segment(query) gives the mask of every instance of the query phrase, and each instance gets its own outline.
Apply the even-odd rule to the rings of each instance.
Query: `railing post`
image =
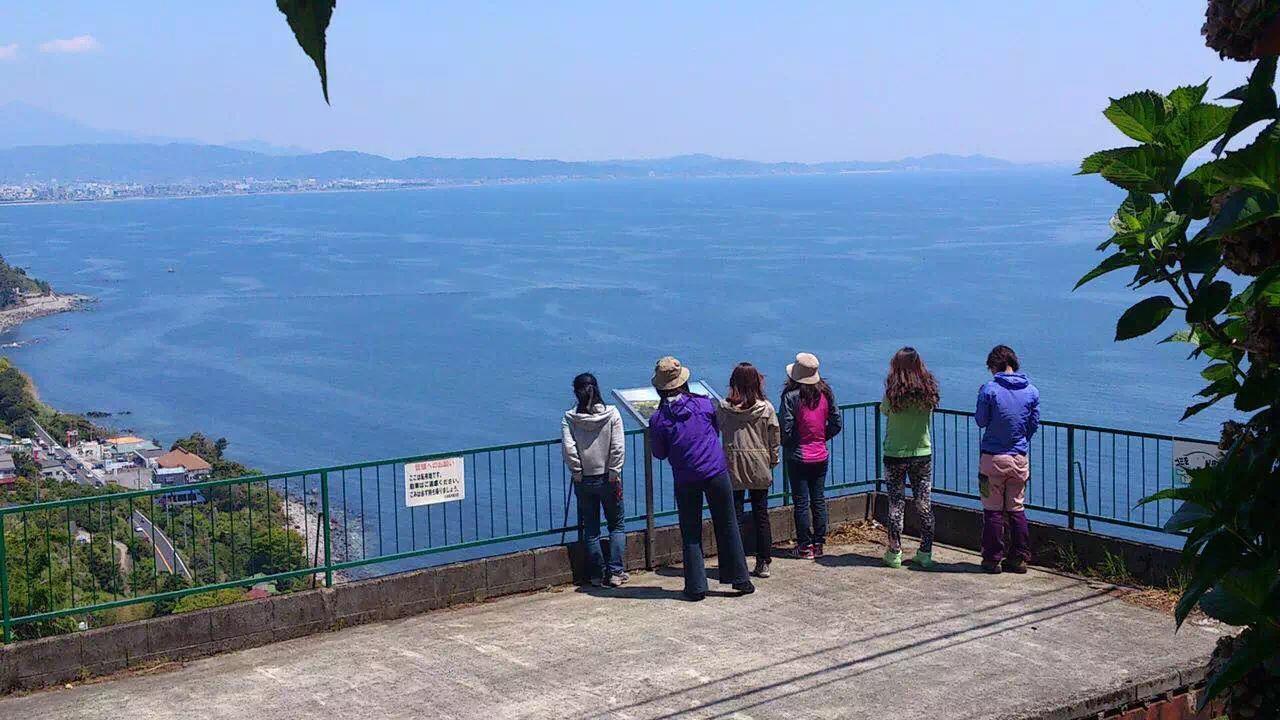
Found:
[[[784,458],[782,462],[783,496],[783,506],[789,506],[791,503],[791,497],[789,483],[789,464],[785,459],[785,449],[783,452]]]
[[[4,523],[6,515],[0,513],[0,631],[0,636],[6,644],[12,642],[11,616],[9,602],[9,585],[8,580],[6,543]]]
[[[333,586],[333,576],[330,522],[330,506],[328,480],[328,471],[321,472],[322,513],[324,554],[325,584],[327,588]]]
[[[651,447],[650,430],[646,427],[643,434],[644,442],[645,503],[645,565],[647,570],[653,570],[655,566],[653,549],[655,532],[654,491],[654,460]]]
[[[881,427],[881,402],[876,402],[874,406],[874,436],[873,438],[874,446],[876,490],[876,494],[880,495],[882,484],[882,468],[883,460],[882,456]]]
[[[1075,453],[1075,427],[1067,427],[1067,490],[1068,494],[1067,521],[1069,530],[1076,527],[1075,509],[1076,482],[1074,457]]]

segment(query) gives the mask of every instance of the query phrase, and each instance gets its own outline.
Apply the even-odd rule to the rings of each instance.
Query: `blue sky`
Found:
[[[330,31],[331,108],[324,106],[314,72],[270,0],[84,2],[43,0],[0,5],[0,103],[19,99],[99,127],[220,142],[252,138],[315,149],[348,148],[393,155],[557,157],[567,159],[651,157],[693,152],[766,160],[890,159],[933,152],[980,153],[1022,161],[1073,161],[1094,149],[1123,143],[1099,113],[1108,97],[1147,87],[1164,90],[1211,76],[1218,95],[1244,78],[1244,66],[1219,60],[1200,40],[1205,0],[1148,0],[841,2],[422,2],[418,0],[340,0]]]

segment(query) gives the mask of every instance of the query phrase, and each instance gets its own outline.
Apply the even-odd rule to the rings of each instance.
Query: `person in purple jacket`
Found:
[[[979,490],[984,510],[984,526],[982,538],[983,570],[993,574],[1004,572],[1025,573],[1030,559],[1029,532],[1024,507],[1026,486],[1030,473],[1028,456],[1029,442],[1039,427],[1039,391],[1019,369],[1019,361],[1014,351],[1006,345],[998,345],[989,352],[986,364],[994,378],[982,386],[978,394],[975,417],[976,423],[983,431],[980,447],[979,474]],[[1010,547],[1006,556],[1004,537],[1009,525]]]
[[[708,398],[691,394],[688,385],[690,373],[675,357],[664,357],[657,362],[652,382],[661,399],[658,408],[650,418],[649,433],[653,458],[668,461],[672,469],[683,552],[684,578],[684,595],[691,600],[698,601],[704,599],[708,590],[702,543],[702,511],[704,494],[710,510],[719,554],[719,583],[731,585],[739,594],[751,594],[755,589],[749,576],[733,499],[733,491],[721,442],[715,404]]]

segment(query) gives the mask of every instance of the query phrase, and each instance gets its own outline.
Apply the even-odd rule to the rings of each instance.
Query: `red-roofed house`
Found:
[[[181,468],[185,472],[187,482],[197,482],[207,479],[211,472],[211,465],[201,457],[180,448],[175,448],[167,453],[155,459],[156,466],[160,469],[172,470]]]

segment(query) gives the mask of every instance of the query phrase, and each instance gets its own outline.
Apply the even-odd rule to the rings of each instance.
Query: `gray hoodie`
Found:
[[[584,476],[608,474],[612,478],[620,477],[625,457],[625,435],[620,413],[615,407],[597,404],[590,413],[579,413],[575,408],[566,412],[562,421],[562,444],[564,460],[570,471],[573,481],[577,482]]]

